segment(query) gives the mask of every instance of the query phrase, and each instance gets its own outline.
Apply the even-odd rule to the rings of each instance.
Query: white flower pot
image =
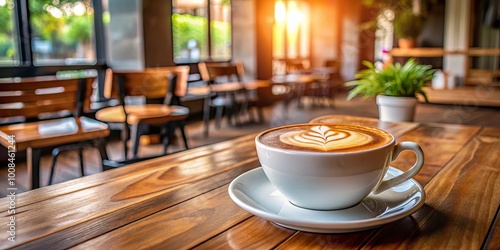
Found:
[[[417,98],[413,97],[398,97],[378,95],[376,98],[376,102],[378,106],[379,110],[379,118],[381,121],[392,122],[413,121],[414,117],[415,110],[417,102]]]

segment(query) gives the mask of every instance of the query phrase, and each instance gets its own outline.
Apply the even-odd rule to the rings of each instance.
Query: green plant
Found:
[[[393,24],[394,26],[394,32],[397,38],[407,38],[416,39],[422,30],[424,26],[424,16],[415,14],[410,10],[406,10],[398,13],[396,13]]]
[[[356,80],[352,81],[346,83],[346,86],[355,86],[348,94],[347,99],[349,100],[358,95],[361,95],[368,98],[378,95],[409,97],[414,97],[418,94],[422,95],[428,103],[427,95],[423,90],[425,83],[431,80],[436,70],[433,70],[431,65],[422,65],[418,63],[411,57],[403,66],[399,63],[391,64],[386,67],[381,69],[377,69],[372,62],[367,61],[363,61],[363,64],[369,68],[361,70],[355,75]]]

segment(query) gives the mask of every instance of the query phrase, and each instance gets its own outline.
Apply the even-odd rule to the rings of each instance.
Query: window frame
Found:
[[[32,47],[32,34],[30,22],[29,0],[14,0],[15,4],[14,8],[17,33],[18,35],[19,65],[11,66],[0,66],[0,78],[19,77],[29,77],[49,75],[55,75],[58,71],[73,70],[97,70],[99,83],[104,82],[104,72],[107,67],[105,55],[104,30],[102,20],[102,4],[101,0],[92,0],[94,11],[94,26],[95,44],[96,62],[92,64],[64,65],[44,65],[35,66],[34,61]],[[103,84],[98,84],[98,100],[104,99],[103,94]]]
[[[230,20],[231,30],[231,42],[230,49],[231,53],[228,59],[222,60],[214,60],[212,56],[212,36],[211,23],[212,17],[211,8],[212,0],[207,0],[207,21],[208,19],[207,26],[207,40],[208,58],[204,59],[200,59],[199,61],[192,61],[188,59],[187,60],[181,59],[183,60],[176,60],[174,53],[174,43],[173,39],[174,37],[173,22],[171,21],[171,25],[172,47],[172,61],[177,65],[196,65],[200,62],[229,62],[233,60],[233,39],[234,41],[233,34],[234,36],[233,27],[233,10],[232,12],[233,5],[232,0],[229,1],[231,12]],[[176,0],[171,0],[172,12],[170,18],[171,20],[174,12],[174,1]]]

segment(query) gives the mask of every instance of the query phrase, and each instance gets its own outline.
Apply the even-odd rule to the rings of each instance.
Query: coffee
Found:
[[[413,177],[423,167],[424,157],[422,149],[415,142],[404,142],[396,143],[393,136],[389,133],[379,129],[365,126],[345,124],[319,123],[297,124],[268,129],[256,136],[255,141],[258,158],[266,176],[273,185],[282,194],[293,204],[302,208],[322,210],[342,209],[356,205],[370,193],[377,194],[389,189]],[[405,150],[413,151],[417,157],[414,165],[403,174],[387,179],[383,179],[392,160]]]
[[[304,124],[300,125],[293,125],[281,127],[269,130],[259,136],[258,140],[267,146],[289,150],[316,152],[354,152],[378,148],[391,143],[393,139],[392,135],[387,132],[374,128],[362,126],[342,124]]]

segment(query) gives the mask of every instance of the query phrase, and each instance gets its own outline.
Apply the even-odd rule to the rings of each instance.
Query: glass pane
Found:
[[[272,50],[273,52],[273,58],[278,59],[286,57],[285,48],[286,45],[285,40],[286,35],[285,31],[286,25],[286,7],[284,2],[280,0],[275,2],[275,6],[274,13],[275,13],[273,29],[273,38],[272,36],[273,44]],[[276,65],[282,65],[278,62],[276,62]],[[276,66],[275,68],[281,66]]]
[[[310,13],[308,2],[298,2],[298,8],[300,11],[300,21],[299,25],[300,35],[298,40],[299,44],[299,57],[302,58],[307,58],[309,57],[310,47],[309,41],[310,39],[310,35],[309,37],[310,32],[309,27],[310,27],[308,14]]]
[[[176,63],[189,62],[195,62],[207,59],[208,57],[208,20],[207,22],[208,12],[206,0],[173,0],[172,26],[174,54],[174,60]]]
[[[18,36],[15,19],[14,0],[0,0],[0,66],[14,66],[19,65],[19,51],[17,45]]]
[[[142,11],[141,2],[136,0],[102,0],[103,11],[102,18],[104,26],[105,48],[107,64],[113,68],[132,70],[139,70],[144,68],[143,41],[143,29],[141,23]]]
[[[33,59],[35,65],[57,65],[80,64],[94,64],[96,61],[94,31],[94,13],[92,4],[92,0],[29,0],[30,22],[32,30],[32,41]]]
[[[210,10],[211,48],[211,60],[231,60],[231,9],[230,0],[211,0]]]

